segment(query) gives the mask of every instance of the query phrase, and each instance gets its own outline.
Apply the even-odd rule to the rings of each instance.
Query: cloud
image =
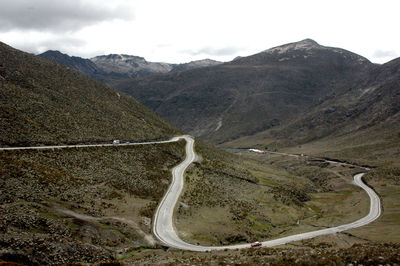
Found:
[[[0,32],[6,32],[18,30],[22,31],[26,30],[55,32],[60,31],[74,32],[79,30],[84,27],[107,21],[119,19],[124,20],[129,20],[133,19],[133,9],[129,6],[127,1],[107,1],[83,0],[2,0],[0,11]]]
[[[183,52],[193,56],[201,55],[218,56],[231,56],[236,54],[242,50],[242,48],[230,46],[230,47],[215,48],[211,47],[204,47],[200,49],[194,50],[185,50],[181,52]]]
[[[381,50],[376,50],[373,55],[373,57],[378,58],[385,58],[389,57],[393,58],[398,57],[398,53],[397,55],[396,51],[392,50],[387,51]]]

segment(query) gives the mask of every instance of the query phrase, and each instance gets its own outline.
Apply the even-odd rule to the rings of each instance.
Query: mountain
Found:
[[[380,66],[376,66],[372,68],[368,72],[352,82],[341,92],[331,96],[325,99],[318,105],[304,116],[299,118],[294,122],[284,127],[279,134],[288,138],[290,137],[296,142],[308,142],[312,140],[327,136],[331,136],[350,135],[356,132],[379,127],[390,124],[397,125],[400,121],[400,57]]]
[[[204,67],[206,67],[218,65],[222,63],[222,62],[217,61],[209,59],[202,59],[204,60],[200,60],[192,61],[188,63],[176,64],[171,71],[172,72],[174,72],[188,70]]]
[[[124,75],[128,77],[137,77],[144,76],[155,73],[166,73],[172,70],[173,66],[167,63],[149,62],[142,57],[120,54],[112,54],[108,55],[98,56],[91,59],[100,69],[106,73],[116,73]]]
[[[1,131],[0,144],[9,146],[30,145],[42,143],[48,144],[86,142],[109,142],[115,139],[125,139],[130,140],[155,138],[167,138],[179,131],[132,98],[116,91],[74,70],[45,59],[21,52],[1,43],[0,65],[1,85]],[[74,58],[75,62],[79,62],[86,66],[90,66],[90,63]]]
[[[61,64],[77,70],[89,76],[93,77],[96,73],[100,73],[101,71],[91,60],[82,58],[81,57],[71,56],[62,53],[58,51],[50,50],[38,55],[41,57],[46,58]]]
[[[129,55],[111,54],[109,55],[98,56],[91,59],[96,65],[98,67],[106,73],[110,74],[115,73],[121,74],[131,78],[147,76],[147,75],[180,71],[199,68],[221,64],[222,63],[214,60],[208,59],[193,61],[187,63],[177,64],[173,64],[157,62],[148,62],[142,57],[135,56]]]
[[[181,64],[173,64],[158,62],[148,62],[143,57],[121,54],[114,54],[97,56],[90,59],[85,59],[80,57],[72,56],[56,51],[50,50],[38,55],[41,57],[46,58],[79,71],[93,78],[112,86],[119,82],[122,80],[135,78],[155,74],[174,72],[221,64],[221,62],[209,59],[199,60]]]
[[[359,162],[372,165],[391,161],[394,164],[400,164],[400,57],[382,65],[376,65],[369,71],[352,82],[341,92],[328,97],[302,117],[298,117],[295,121],[275,130],[266,131],[247,138],[246,143],[251,145],[262,142],[265,146],[268,142],[274,142],[286,146],[293,146],[297,144],[305,144],[295,152],[304,153],[313,153],[332,158],[340,158],[348,161]],[[237,144],[243,141],[237,140]]]
[[[363,57],[342,49],[322,46],[310,39],[279,46],[248,57],[240,57],[228,63],[175,73],[144,77],[125,81],[115,85],[117,89],[131,95],[179,128],[213,143],[222,143],[288,124],[303,116],[327,98],[341,93],[346,90],[352,81],[368,72],[376,66]]]

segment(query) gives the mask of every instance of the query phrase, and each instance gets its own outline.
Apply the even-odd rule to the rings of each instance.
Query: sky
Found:
[[[272,0],[91,0],[0,0],[0,41],[21,50],[36,54],[49,50],[57,50],[70,55],[90,58],[99,55],[115,53],[141,56],[149,61],[158,62],[181,63],[208,58],[221,61],[229,61],[238,56],[245,56],[257,53],[272,47],[309,38],[322,45],[342,48],[360,54],[375,63],[384,63],[400,56],[399,12],[400,8],[400,0]]]

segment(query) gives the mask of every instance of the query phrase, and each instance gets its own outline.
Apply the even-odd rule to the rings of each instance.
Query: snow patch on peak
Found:
[[[287,44],[269,49],[263,52],[271,53],[275,53],[282,54],[287,52],[291,50],[309,50],[317,48],[319,48],[323,47],[313,40],[309,39],[306,39],[301,41]]]

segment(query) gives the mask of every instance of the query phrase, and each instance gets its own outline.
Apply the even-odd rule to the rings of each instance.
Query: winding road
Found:
[[[195,160],[196,156],[194,150],[194,140],[191,136],[186,135],[175,137],[165,141],[157,141],[133,143],[115,144],[68,145],[54,146],[20,147],[0,148],[0,151],[20,150],[37,149],[35,150],[50,149],[81,148],[94,147],[103,147],[158,144],[174,142],[184,139],[186,142],[185,151],[186,149],[186,157],[181,163],[173,168],[172,173],[172,182],[157,209],[153,221],[153,232],[155,236],[163,245],[179,249],[194,251],[205,251],[229,249],[234,249],[251,248],[249,243],[225,246],[200,246],[187,243],[180,239],[174,226],[173,220],[174,210],[183,188],[184,182],[184,173],[188,166]],[[363,183],[362,177],[365,173],[361,173],[354,176],[354,184],[365,190],[370,199],[370,210],[368,215],[354,222],[334,227],[289,236],[272,240],[262,241],[262,246],[269,247],[286,244],[290,242],[302,240],[324,235],[336,233],[366,225],[377,219],[381,213],[381,206],[379,197],[372,189]],[[281,155],[296,156],[298,155],[283,154]],[[332,163],[338,163],[332,161],[328,161]]]
[[[172,182],[167,192],[158,207],[154,216],[153,231],[154,235],[165,245],[171,247],[179,249],[195,251],[206,251],[228,249],[241,249],[250,247],[250,243],[225,246],[200,246],[187,243],[180,239],[174,227],[173,220],[174,209],[183,188],[184,179],[183,175],[188,166],[195,160],[194,141],[192,137],[188,136],[182,136],[177,139],[186,139],[186,159],[172,170],[173,178]],[[290,242],[302,240],[324,235],[336,233],[363,226],[372,222],[380,216],[381,212],[381,206],[379,197],[372,189],[363,183],[362,177],[365,173],[361,173],[354,176],[354,184],[360,187],[366,191],[370,199],[370,210],[368,215],[356,221],[351,223],[325,229],[308,232],[262,242],[262,246],[270,247],[285,244]]]

